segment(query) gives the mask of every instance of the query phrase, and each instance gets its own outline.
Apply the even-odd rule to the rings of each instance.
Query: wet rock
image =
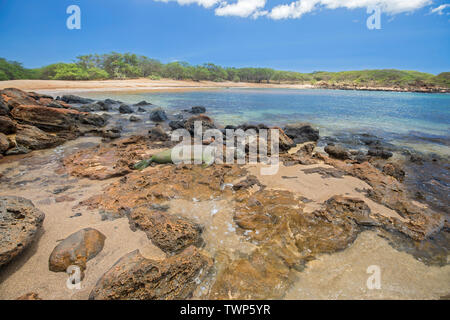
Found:
[[[384,165],[382,170],[383,172],[384,173],[391,176],[395,178],[399,181],[401,182],[404,180],[405,176],[405,172],[401,167],[399,164],[393,163],[388,163]]]
[[[319,130],[313,128],[311,125],[303,123],[294,123],[296,124],[291,124],[287,125],[284,129],[284,131],[288,137],[290,137],[297,144],[306,142],[311,141],[318,141],[319,139]]]
[[[385,150],[381,148],[372,148],[368,150],[368,155],[374,157],[382,158],[383,159],[387,159],[393,156],[393,153]]]
[[[125,104],[121,104],[119,108],[119,112],[122,114],[128,114],[133,113],[133,111],[131,107]]]
[[[325,152],[329,154],[332,157],[336,159],[345,160],[352,158],[349,152],[349,151],[340,145],[329,144],[324,148]]]
[[[0,154],[2,154],[4,153],[10,148],[10,144],[6,136],[2,133],[0,133]]]
[[[15,155],[26,154],[32,151],[22,146],[17,146],[12,148],[7,151],[6,151],[5,155],[9,156],[10,155]]]
[[[199,114],[204,113],[206,112],[206,108],[202,106],[193,106],[189,112],[193,114]]]
[[[138,107],[137,112],[146,112],[146,109],[142,108],[143,107]]]
[[[117,104],[121,104],[121,101],[114,100],[107,98],[109,99],[106,99],[102,102],[108,106],[110,106],[110,107]]]
[[[21,296],[15,299],[18,300],[42,300],[37,293],[31,292],[32,293],[28,293]]]
[[[0,116],[0,133],[6,134],[7,135],[12,134],[16,132],[16,125],[17,125],[14,121],[9,118],[5,116]]]
[[[133,210],[127,215],[129,219],[132,228],[137,228],[144,231],[152,242],[162,250],[167,253],[176,253],[181,251],[187,247],[192,245],[197,246],[201,246],[203,242],[201,237],[202,227],[184,218],[172,215],[156,210],[146,206],[142,206]]]
[[[120,126],[108,126],[101,131],[101,135],[104,141],[110,140],[117,139],[121,137],[121,133],[122,129]]]
[[[110,111],[111,109],[111,105],[106,103],[102,101],[97,101],[97,102],[86,105],[84,105],[78,108],[79,111],[84,112],[93,112],[106,111]]]
[[[153,141],[167,141],[170,139],[169,135],[165,132],[161,126],[155,126],[149,130],[149,139]]]
[[[52,252],[49,259],[49,270],[55,272],[66,272],[67,268],[72,265],[79,266],[82,271],[86,269],[86,265],[87,261],[95,257],[103,248],[106,237],[101,233],[95,229],[89,228],[85,228],[71,235],[59,243]]]
[[[94,102],[94,100],[93,99],[85,98],[73,95],[64,95],[59,99],[69,104],[89,104]]]
[[[212,266],[212,260],[194,247],[190,247],[179,254],[171,257],[162,261],[157,261],[145,258],[140,254],[139,250],[134,251],[124,256],[112,266],[110,270],[106,272],[98,282],[90,295],[89,299],[96,300],[164,300],[187,299],[191,297],[193,292],[197,286],[198,281],[204,278],[208,273]]]
[[[135,104],[133,105],[135,106],[145,106],[152,105],[152,103],[148,102],[144,100],[139,102]]]
[[[129,121],[132,122],[137,122],[141,121],[141,118],[140,118],[136,116],[132,115],[131,117],[130,115]]]
[[[66,140],[55,135],[49,134],[41,130],[36,127],[28,125],[17,125],[17,132],[15,138],[17,145],[26,148],[30,150],[37,150],[55,147],[65,142]]]
[[[296,145],[292,139],[288,137],[282,129],[278,127],[274,127],[270,129],[278,129],[279,133],[279,150],[282,152],[287,151]],[[268,144],[269,142],[268,146],[270,146],[271,135],[271,131],[268,131],[268,137],[269,135]]]
[[[157,109],[152,110],[149,117],[150,120],[156,122],[163,122],[167,120],[168,119],[166,114],[165,111],[160,108],[155,108]]]
[[[195,133],[194,131],[195,127],[194,128],[196,122],[197,122],[202,125],[201,126],[203,130],[203,133],[199,131],[200,132],[197,132],[198,135],[202,135],[205,131],[209,129],[215,129],[216,127],[213,120],[209,117],[201,114],[201,115],[192,116],[187,120],[186,121],[184,125],[185,129],[188,130],[193,136]]]
[[[24,251],[35,240],[38,231],[42,226],[45,215],[33,205],[31,201],[24,198],[12,196],[0,196],[0,266],[1,266],[9,262]]]
[[[169,122],[169,126],[172,130],[183,129],[185,128],[185,121],[183,120],[173,120]]]

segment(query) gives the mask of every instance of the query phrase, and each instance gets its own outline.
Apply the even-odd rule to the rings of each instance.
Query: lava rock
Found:
[[[152,103],[148,102],[144,100],[139,102],[135,104],[133,105],[135,106],[143,106],[152,105]]]

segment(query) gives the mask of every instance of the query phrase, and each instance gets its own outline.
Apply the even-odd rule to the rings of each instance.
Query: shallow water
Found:
[[[354,91],[311,89],[226,89],[180,92],[96,92],[76,93],[80,95],[98,99],[113,98],[129,103],[134,103],[144,100],[173,111],[185,109],[195,105],[205,106],[209,114],[223,125],[247,122],[281,125],[293,122],[309,122],[319,127],[322,135],[338,135],[342,132],[361,132],[373,134],[397,145],[407,145],[419,151],[436,153],[450,157],[449,145],[450,137],[450,94],[440,94]]]

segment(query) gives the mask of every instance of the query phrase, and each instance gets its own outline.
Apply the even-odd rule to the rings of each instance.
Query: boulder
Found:
[[[13,108],[10,115],[15,119],[27,124],[33,125],[43,130],[50,131],[73,130],[78,119],[84,117],[85,115],[76,110],[44,107],[36,105],[20,105]]]
[[[195,124],[196,122],[200,123],[203,130],[203,134],[206,130],[211,129],[215,129],[216,127],[213,120],[209,117],[201,114],[202,115],[198,115],[190,117],[185,123],[185,129],[187,130],[193,135],[195,134],[194,130],[195,128]],[[202,132],[198,132],[197,134],[202,134]]]
[[[31,201],[21,197],[9,196],[0,196],[0,266],[1,266],[9,262],[24,251],[35,240],[38,231],[42,226],[45,215],[33,205]]]
[[[119,112],[122,114],[128,114],[133,113],[133,112],[132,108],[128,105],[124,104],[121,104],[119,108]]]
[[[141,121],[141,118],[140,118],[136,116],[132,115],[131,117],[130,115],[129,121],[132,122],[137,122]]]
[[[206,108],[202,106],[193,106],[189,112],[193,114],[199,114],[204,113],[206,112]]]
[[[139,102],[135,104],[133,105],[135,106],[143,106],[152,105],[152,103],[148,102],[144,100]]]
[[[153,110],[152,110],[149,117],[151,121],[158,122],[163,122],[167,120],[168,119],[166,114],[165,111],[160,108],[158,108]]]
[[[311,125],[303,123],[296,123],[294,124],[288,124],[284,129],[284,131],[288,137],[290,137],[297,144],[298,144],[310,141],[318,141],[319,139],[319,130],[313,128]]]
[[[185,121],[183,120],[173,120],[169,122],[169,126],[172,130],[183,129],[185,128]]]
[[[64,95],[59,99],[69,104],[89,104],[94,102],[94,100],[93,99],[85,98],[73,95]]]
[[[110,111],[111,109],[110,105],[102,101],[97,101],[97,102],[81,106],[82,107],[77,108],[79,111],[84,112],[93,112],[106,111]]]
[[[142,108],[143,107],[138,107],[137,112],[146,112],[146,109]]]
[[[9,118],[5,116],[0,116],[0,133],[6,134],[7,135],[12,134],[16,132],[16,123],[12,120]]]
[[[165,132],[161,126],[155,126],[149,130],[149,139],[153,141],[167,141],[170,139],[169,135]]]
[[[0,155],[6,152],[10,147],[10,143],[7,137],[2,133],[0,133]]]
[[[187,299],[191,297],[198,284],[208,273],[211,268],[213,263],[211,259],[194,247],[189,247],[179,254],[168,258],[162,261],[157,261],[145,258],[140,254],[139,250],[134,251],[124,256],[115,263],[100,279],[91,293],[89,299],[94,300],[172,300]]]
[[[345,160],[350,159],[351,155],[350,155],[349,151],[340,145],[328,144],[324,149],[326,153],[327,153],[333,158],[341,160]]]
[[[67,268],[72,265],[78,265],[82,271],[86,269],[86,265],[87,261],[95,257],[103,248],[106,237],[96,229],[90,228],[85,228],[71,235],[59,243],[52,252],[49,259],[49,270],[55,272],[66,272]]]
[[[65,142],[66,140],[55,135],[50,134],[45,132],[41,130],[36,127],[28,125],[17,125],[17,132],[15,138],[16,144],[19,146],[24,147],[30,150],[37,150],[55,147]]]

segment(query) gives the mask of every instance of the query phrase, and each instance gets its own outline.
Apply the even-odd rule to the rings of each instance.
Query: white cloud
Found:
[[[231,4],[225,1],[221,3],[219,7],[215,9],[215,14],[219,16],[230,16],[247,17],[251,15],[261,15],[260,9],[264,8],[266,4],[266,0],[239,0],[236,2]]]
[[[206,8],[209,8],[214,6],[220,2],[220,0],[156,0],[154,1],[161,2],[166,2],[164,3],[172,2],[176,2],[181,5],[184,5],[197,4]]]
[[[164,2],[176,1],[179,5],[197,4],[206,8],[215,8],[215,14],[219,16],[227,16],[248,17],[257,18],[263,16],[276,20],[283,19],[291,19],[300,18],[304,15],[322,9],[327,9],[331,10],[340,8],[353,9],[361,9],[373,6],[381,6],[383,12],[392,15],[410,12],[423,8],[432,4],[433,0],[299,0],[276,6],[272,8],[266,8],[267,0],[154,0]],[[441,15],[443,10],[450,6],[450,4],[445,4],[431,10],[431,13],[437,13]]]
[[[441,5],[435,8],[430,10],[431,15],[432,14],[437,13],[439,15],[443,15],[444,13],[443,11],[447,8],[449,8],[450,6],[450,4],[444,4],[442,5]]]
[[[344,8],[349,9],[367,8],[373,6],[380,6],[383,12],[393,15],[406,12],[410,12],[424,7],[431,4],[432,0],[300,0],[291,3],[274,7],[269,14],[269,17],[276,20],[280,19],[295,18],[299,18],[305,14],[312,12],[321,8],[332,9]]]

